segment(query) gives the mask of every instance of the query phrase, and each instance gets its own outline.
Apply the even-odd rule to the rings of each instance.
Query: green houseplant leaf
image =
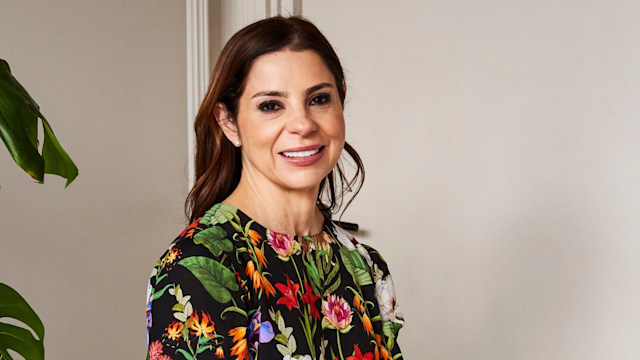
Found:
[[[13,325],[0,322],[0,359],[6,359],[11,360],[12,358],[8,352],[8,349],[12,349],[21,355],[27,360],[44,360],[44,349],[43,345],[44,335],[44,327],[40,319],[24,299],[14,290],[6,284],[0,283],[0,319],[8,317],[22,322],[31,328],[37,335],[40,339],[36,339],[29,330]]]
[[[12,75],[8,63],[0,58],[0,135],[16,164],[36,180],[42,184],[45,173],[58,175],[67,179],[66,187],[78,176],[78,169],[57,140],[50,125],[41,113],[37,104],[28,93]],[[44,141],[41,155],[38,151],[37,126],[38,117],[42,120],[44,132]]]

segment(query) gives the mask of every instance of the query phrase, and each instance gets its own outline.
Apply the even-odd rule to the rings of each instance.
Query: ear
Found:
[[[237,146],[238,146],[240,140],[237,125],[233,120],[225,105],[219,102],[214,105],[214,115],[217,122],[220,127],[229,141]]]

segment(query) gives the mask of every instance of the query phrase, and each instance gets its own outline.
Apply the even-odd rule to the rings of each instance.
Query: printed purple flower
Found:
[[[152,327],[152,321],[151,304],[151,300],[150,300],[147,305],[146,317],[147,319],[147,327]]]
[[[249,347],[253,349],[257,349],[259,343],[268,343],[274,338],[275,334],[272,326],[269,321],[261,322],[261,312],[257,311],[253,316],[251,322],[248,327],[248,335]]]
[[[287,258],[294,252],[295,245],[296,243],[294,239],[291,235],[270,231],[267,231],[267,238],[270,245],[273,249],[280,257]]]
[[[322,310],[324,317],[322,321],[323,327],[328,328],[334,328],[345,332],[350,331],[353,314],[347,302],[341,297],[334,295],[329,295],[326,300],[323,301],[323,308]]]

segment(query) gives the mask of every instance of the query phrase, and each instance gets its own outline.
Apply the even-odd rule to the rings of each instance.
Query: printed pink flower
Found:
[[[163,354],[163,348],[161,342],[158,340],[149,345],[149,353],[150,359],[154,359],[158,357]]]
[[[157,340],[150,345],[149,350],[149,359],[152,360],[171,360],[171,359],[168,355],[164,354],[163,353],[163,347],[160,341]]]
[[[269,243],[273,249],[279,256],[287,258],[293,253],[294,249],[294,245],[295,241],[291,235],[279,233],[271,231],[267,231],[267,237]]]
[[[349,331],[353,315],[348,303],[341,297],[334,295],[329,295],[325,301],[323,301],[323,307],[322,311],[324,315],[322,322],[324,327],[334,328],[340,330]]]

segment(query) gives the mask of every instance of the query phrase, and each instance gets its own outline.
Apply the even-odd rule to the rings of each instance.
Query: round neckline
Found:
[[[239,217],[244,217],[250,221],[253,221],[252,226],[255,225],[259,231],[264,233],[266,235],[270,232],[284,235],[293,238],[310,238],[314,240],[316,237],[320,236],[325,233],[328,233],[329,226],[330,224],[330,220],[323,216],[323,224],[322,231],[316,234],[310,235],[303,235],[291,234],[275,231],[268,228],[260,223],[233,204],[225,203],[226,204],[234,207],[237,211]]]

